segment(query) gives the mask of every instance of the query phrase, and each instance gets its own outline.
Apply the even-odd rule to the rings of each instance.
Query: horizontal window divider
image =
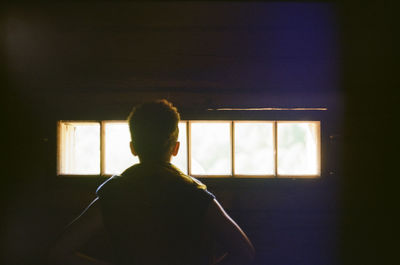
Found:
[[[72,174],[68,173],[70,174],[59,174],[58,177],[62,177],[62,178],[66,177],[73,178],[96,178],[103,177],[107,177],[109,176],[98,174]]]
[[[121,175],[122,173],[122,172],[119,174],[103,174],[100,176],[105,177],[111,177],[115,175]]]
[[[275,178],[302,178],[318,178],[322,176],[317,174],[315,175],[277,175]]]
[[[189,175],[196,178],[203,178],[212,179],[216,178],[227,179],[267,179],[314,179],[322,178],[322,175],[282,175],[277,176],[271,175],[233,175],[235,176],[229,175]],[[65,178],[63,177],[72,178],[109,178],[116,175],[121,175],[121,173],[119,174],[103,174],[105,175],[95,174],[88,175],[82,174],[61,174],[57,176],[63,178]]]
[[[197,178],[232,178],[232,175],[197,175],[191,174],[190,176]]]
[[[274,175],[248,175],[242,174],[239,174],[231,176],[234,178],[276,178],[276,176]]]

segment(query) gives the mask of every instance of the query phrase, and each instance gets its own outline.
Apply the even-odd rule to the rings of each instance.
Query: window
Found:
[[[277,166],[278,164],[277,171],[278,175],[320,175],[319,156],[319,123],[313,122],[277,122]]]
[[[274,122],[234,122],[234,147],[235,151],[234,156],[235,157],[234,170],[235,174],[240,175],[274,175],[274,142],[273,138],[274,132]]]
[[[321,175],[320,141],[320,121],[204,121],[192,120],[190,121],[180,121],[179,129],[180,152],[170,161],[186,174],[202,177],[317,177]],[[126,121],[60,121],[58,125],[59,134],[58,155],[58,175],[103,175],[107,176],[120,173],[130,166],[140,161],[132,155],[129,148],[130,136],[128,125]]]
[[[203,121],[194,121],[189,123],[190,129],[190,160],[191,168],[190,173],[194,175],[229,175],[231,172],[231,142],[230,144],[231,135],[230,122],[221,121],[217,122]]]
[[[58,168],[59,174],[63,174],[74,175],[79,174],[83,175],[90,174],[100,174],[100,124],[93,122],[59,122],[59,147]]]
[[[104,171],[106,175],[110,175],[122,172],[123,170],[127,168],[131,165],[139,162],[138,157],[131,154],[130,147],[130,134],[128,124],[125,122],[114,122],[103,122],[104,148],[104,157],[103,159]]]

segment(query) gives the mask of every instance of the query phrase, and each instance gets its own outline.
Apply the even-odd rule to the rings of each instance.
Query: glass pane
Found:
[[[130,149],[130,141],[131,141],[129,129],[127,122],[122,122],[118,123],[115,122],[105,123],[105,174],[120,174],[127,168],[134,164],[139,162],[138,156],[133,156]]]
[[[100,125],[97,123],[73,123],[65,122],[60,125],[61,145],[61,149],[60,174],[80,174],[84,175],[89,174],[100,174]]]
[[[235,142],[235,174],[244,175],[274,175],[274,159],[273,136],[273,122],[235,122],[234,126],[235,134],[234,132]]]
[[[278,122],[277,127],[277,137],[278,165],[278,175],[320,175],[319,154],[319,133],[320,127],[319,122]]]
[[[178,141],[180,142],[180,146],[179,151],[177,156],[173,157],[172,156],[171,163],[173,164],[179,168],[183,173],[187,174],[187,137],[186,122],[180,122],[178,126],[179,126],[179,132]]]
[[[191,122],[191,174],[198,175],[231,175],[231,155],[230,132],[230,122]]]

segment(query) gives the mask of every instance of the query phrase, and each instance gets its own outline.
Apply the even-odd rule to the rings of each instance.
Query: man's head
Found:
[[[171,103],[164,99],[142,104],[134,107],[129,116],[128,119],[131,136],[131,150],[134,155],[138,155],[141,161],[169,161],[172,155],[176,155],[179,148],[179,142],[177,142],[179,132],[178,125],[180,118],[180,116],[176,108]]]

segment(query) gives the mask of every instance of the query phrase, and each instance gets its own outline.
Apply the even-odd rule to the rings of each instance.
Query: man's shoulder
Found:
[[[177,167],[170,163],[166,163],[164,164],[155,164],[151,165],[147,164],[136,164],[127,169],[120,175],[115,175],[110,178],[99,186],[96,191],[96,194],[100,197],[110,192],[115,194],[115,191],[120,191],[134,189],[139,186],[146,189],[160,189],[165,191],[189,193],[200,191],[202,193],[204,192],[212,196],[214,195],[207,191],[207,186],[199,180],[185,174]]]
[[[177,182],[178,183],[189,188],[199,189],[200,190],[207,190],[207,186],[199,180],[193,177],[186,174],[185,174],[175,166],[172,164],[170,164],[169,167],[170,172],[173,174],[174,174],[174,178]]]
[[[177,174],[179,174],[178,179],[179,186],[180,186],[187,196],[191,197],[194,196],[198,198],[201,198],[207,201],[215,199],[215,196],[209,191],[208,190],[206,185],[199,180],[191,176],[186,175],[174,166],[172,165],[173,170],[177,170]]]
[[[116,186],[120,185],[121,180],[125,180],[128,176],[133,174],[140,167],[139,164],[134,164],[134,165],[128,168],[122,173],[119,175],[114,175],[99,185],[96,191],[97,196],[101,196],[107,193],[110,189],[112,190],[114,186]]]
[[[96,190],[96,195],[100,197],[102,197],[106,192],[107,194],[107,190],[114,185],[115,181],[119,178],[121,178],[121,176],[120,175],[114,175],[108,179],[101,184],[100,184]]]

